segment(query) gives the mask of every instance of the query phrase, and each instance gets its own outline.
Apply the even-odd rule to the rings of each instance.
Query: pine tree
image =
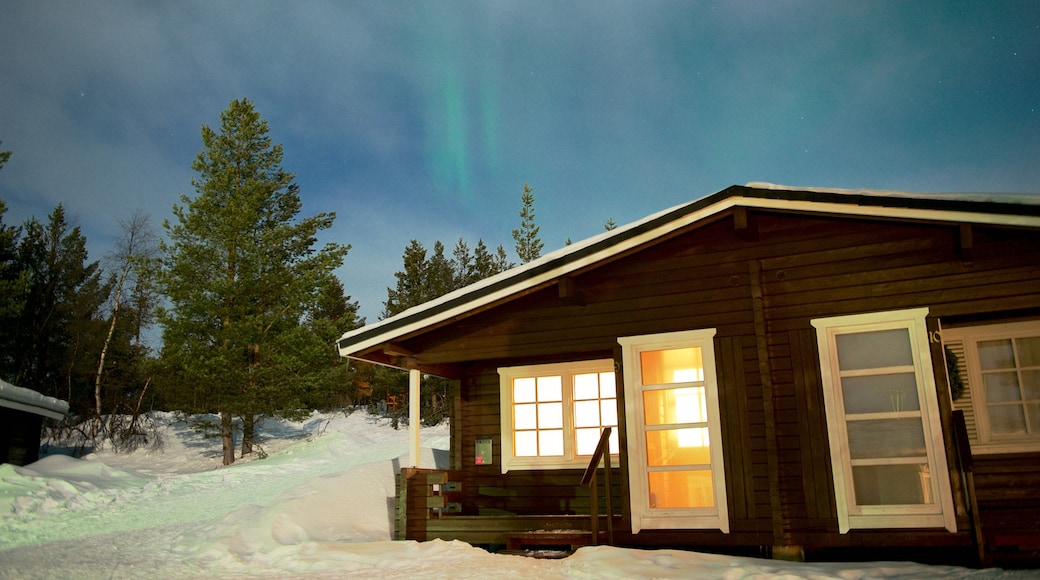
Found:
[[[435,299],[456,289],[455,282],[455,268],[445,255],[445,247],[442,242],[436,241],[433,248],[433,253],[427,264],[426,283],[422,298],[423,302]]]
[[[358,316],[359,304],[346,295],[342,284],[337,278],[330,276],[322,285],[317,301],[306,317],[305,328],[307,332],[299,350],[300,357],[312,360],[309,364],[315,371],[303,374],[308,393],[306,399],[307,407],[325,409],[356,404],[360,397],[359,392],[363,387],[359,382],[364,381],[357,372],[357,367],[365,363],[343,361],[335,349],[330,349],[329,344],[333,343],[345,332],[359,327],[364,324],[364,319]]]
[[[453,274],[452,285],[455,289],[464,287],[475,281],[475,266],[473,256],[468,245],[463,238],[459,237],[453,250],[452,266],[453,268]]]
[[[234,462],[233,419],[236,415],[243,420],[243,452],[251,451],[253,421],[260,416],[299,409],[301,361],[291,359],[293,350],[305,337],[300,328],[304,314],[314,302],[331,271],[340,265],[349,247],[330,243],[315,252],[316,234],[332,225],[335,215],[323,213],[299,219],[302,204],[293,174],[282,170],[283,147],[272,144],[266,124],[247,99],[233,101],[221,115],[220,132],[202,126],[203,147],[193,163],[195,199],[181,195],[181,203],[173,208],[175,222],[163,222],[169,241],[160,245],[161,259],[157,280],[170,305],[159,313],[164,329],[164,363],[177,371],[182,388],[175,396],[190,410],[220,412],[225,465]]]
[[[543,243],[539,237],[539,228],[535,222],[534,200],[534,189],[525,183],[523,188],[522,199],[522,208],[519,214],[521,218],[521,227],[512,231],[512,235],[516,243],[515,249],[521,263],[527,263],[538,258],[543,247]]]
[[[18,263],[18,245],[22,229],[4,224],[3,219],[7,211],[7,204],[0,199],[0,328],[13,329],[14,319],[22,309],[22,294],[20,290],[24,287],[25,273]],[[17,340],[14,334],[5,332],[0,343],[0,376],[5,376],[10,365],[11,348],[6,339]],[[0,151],[0,170],[11,155],[11,151]],[[7,380],[13,380],[12,376],[6,375]]]
[[[421,243],[413,239],[405,250],[403,256],[404,270],[394,273],[397,280],[396,289],[387,288],[388,296],[384,304],[383,318],[388,318],[425,301],[427,295],[425,290],[427,271],[426,249]]]
[[[614,222],[613,218],[608,218],[604,225],[605,230],[607,231],[611,231],[617,228],[617,224]]]
[[[494,254],[490,253],[483,240],[479,240],[474,252],[473,267],[473,281],[477,281],[492,276],[509,269],[514,266],[508,260],[505,250],[502,246],[498,246]]]
[[[50,215],[46,225],[31,217],[22,227],[23,235],[18,245],[19,290],[15,299],[19,311],[14,317],[13,326],[3,328],[10,366],[5,372],[14,383],[68,401],[73,414],[89,415],[92,408],[90,381],[101,334],[100,310],[110,288],[102,280],[98,262],[89,262],[85,238],[78,227],[73,227],[67,222],[63,206],[59,204]]]

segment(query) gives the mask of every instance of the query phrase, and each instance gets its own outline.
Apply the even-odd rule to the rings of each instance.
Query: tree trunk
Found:
[[[233,428],[232,415],[225,410],[221,414],[221,433],[223,452],[223,466],[231,465],[235,460],[235,453],[233,437]]]
[[[241,455],[244,457],[253,452],[255,418],[252,413],[248,413],[243,416],[243,434],[241,451]]]
[[[102,380],[106,357],[116,328],[119,311],[123,280],[126,274],[124,269],[124,271],[115,292],[110,324],[108,330],[100,355],[97,370],[95,377],[95,411],[99,419],[102,415]]]

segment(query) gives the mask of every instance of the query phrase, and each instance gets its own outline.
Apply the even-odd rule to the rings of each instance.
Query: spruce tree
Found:
[[[536,224],[534,206],[534,189],[524,182],[522,197],[522,208],[519,214],[521,218],[521,225],[519,229],[513,230],[512,234],[515,241],[515,249],[521,263],[527,263],[536,259],[540,256],[543,244],[539,236],[539,228]]]
[[[299,219],[302,204],[294,175],[282,169],[283,149],[268,137],[268,126],[247,99],[233,101],[222,114],[219,131],[202,126],[202,147],[193,164],[195,197],[181,196],[181,203],[173,207],[174,221],[163,222],[169,240],[160,245],[161,260],[157,279],[169,305],[158,314],[164,329],[164,363],[174,370],[181,384],[175,398],[187,409],[220,413],[225,465],[234,462],[233,417],[243,420],[243,452],[251,451],[253,421],[260,416],[297,409],[303,404],[299,384],[300,361],[292,359],[292,351],[303,338],[300,328],[303,317],[315,300],[332,270],[340,265],[349,247],[330,243],[315,252],[316,234],[332,225],[335,215],[323,213]]]

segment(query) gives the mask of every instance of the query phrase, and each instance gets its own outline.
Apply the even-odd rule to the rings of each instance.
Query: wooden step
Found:
[[[538,530],[534,531],[516,532],[506,534],[507,550],[520,550],[525,547],[536,546],[569,546],[572,551],[579,547],[594,544],[594,538],[591,531],[583,530]]]

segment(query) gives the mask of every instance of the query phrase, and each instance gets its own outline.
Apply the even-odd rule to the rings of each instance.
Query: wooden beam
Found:
[[[415,353],[401,345],[393,343],[388,343],[383,346],[383,352],[388,355],[395,357],[411,358],[415,358]]]
[[[734,230],[739,237],[746,241],[754,241],[758,239],[758,234],[756,225],[752,215],[745,207],[739,206],[734,208],[733,216],[734,224]]]
[[[760,262],[753,260],[748,263],[755,332],[758,364],[763,394],[763,405],[765,428],[770,499],[774,547],[788,544],[787,528],[783,510],[779,473],[778,446],[776,430],[776,413],[770,359],[768,349],[768,338],[766,320],[764,309],[764,295],[762,281],[762,267]]]
[[[558,284],[558,296],[562,303],[566,305],[579,306],[585,306],[585,301],[584,294],[578,286],[573,277],[564,277],[559,279]]]
[[[972,224],[960,224],[958,234],[958,251],[962,262],[968,265],[972,264],[974,260],[974,252],[973,229]]]
[[[421,373],[417,368],[409,370],[409,431],[410,435],[409,440],[409,466],[415,468],[419,467],[420,444],[420,393]]]

